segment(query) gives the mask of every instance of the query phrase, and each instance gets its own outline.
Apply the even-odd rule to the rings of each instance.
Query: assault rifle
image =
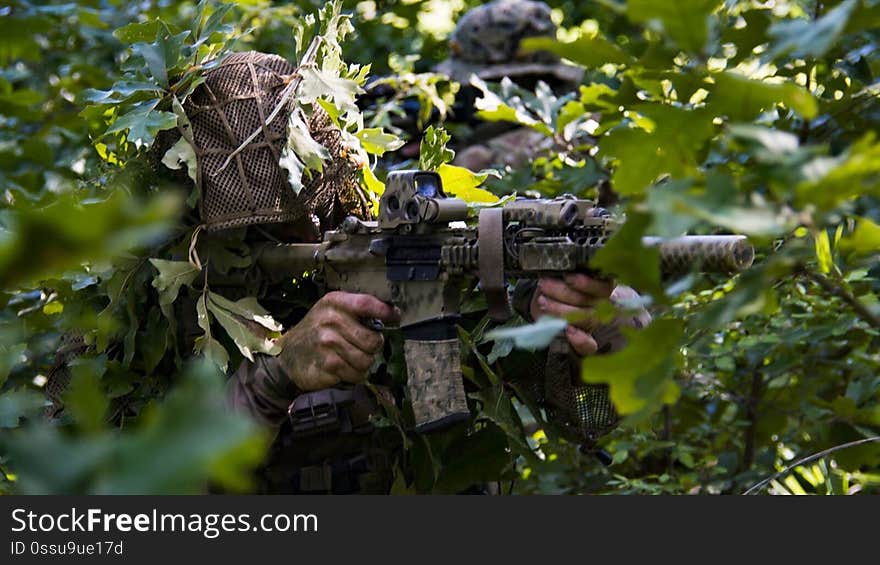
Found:
[[[380,202],[377,222],[348,217],[338,230],[326,232],[320,244],[271,244],[258,251],[257,262],[270,275],[291,278],[311,270],[326,289],[369,294],[400,308],[409,390],[417,431],[429,432],[469,418],[460,366],[460,348],[456,329],[461,291],[476,277],[487,300],[490,317],[500,321],[511,316],[506,280],[561,275],[570,272],[591,272],[590,260],[621,224],[591,201],[567,195],[551,199],[517,199],[501,206],[480,208],[476,227],[464,223],[471,215],[467,202],[446,196],[437,173],[413,170],[390,173]],[[658,247],[662,272],[668,274],[686,272],[696,267],[706,272],[732,273],[750,266],[754,250],[744,236],[685,236],[673,239],[643,238],[643,245]]]

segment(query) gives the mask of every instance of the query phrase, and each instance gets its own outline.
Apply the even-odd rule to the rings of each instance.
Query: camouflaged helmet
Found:
[[[466,83],[472,73],[485,80],[495,80],[507,76],[513,78],[520,76],[545,76],[566,83],[578,83],[582,76],[582,70],[575,66],[564,64],[555,55],[545,52],[521,53],[519,49],[520,41],[528,37],[544,36],[555,37],[557,27],[552,20],[550,7],[546,3],[527,0],[497,0],[468,11],[458,22],[449,42],[450,58],[438,65],[437,71],[448,75],[456,81]]]
[[[286,107],[272,122],[265,122],[282,97],[282,91],[295,74],[296,67],[277,55],[254,52],[230,54],[205,74],[205,80],[185,102],[184,109],[192,125],[192,138],[198,166],[196,183],[200,191],[200,214],[205,230],[215,231],[247,225],[310,220],[323,230],[335,227],[347,215],[367,216],[369,209],[357,184],[357,164],[349,159],[343,146],[340,133],[323,110],[316,106],[308,120],[309,129],[314,139],[328,149],[332,159],[325,163],[323,172],[304,179],[304,186],[297,195],[289,185],[287,172],[278,164],[285,143],[290,107]],[[260,134],[230,160],[229,156],[257,129]]]

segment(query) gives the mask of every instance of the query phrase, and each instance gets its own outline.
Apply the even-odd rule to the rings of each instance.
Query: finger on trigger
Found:
[[[364,318],[372,318],[380,320],[384,322],[396,321],[396,313],[393,307],[370,295],[366,294],[350,294],[345,301],[344,309],[357,317]]]

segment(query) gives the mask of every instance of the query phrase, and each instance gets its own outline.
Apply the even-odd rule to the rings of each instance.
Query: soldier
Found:
[[[245,360],[230,379],[231,403],[278,433],[264,474],[266,491],[297,493],[383,493],[391,487],[393,461],[399,447],[399,434],[387,428],[374,428],[371,422],[382,401],[394,400],[389,380],[374,376],[369,389],[364,383],[384,341],[381,333],[364,325],[361,320],[372,319],[393,323],[397,315],[392,307],[369,295],[334,292],[320,297],[313,287],[268,287],[259,284],[244,292],[238,282],[225,288],[221,282],[212,282],[212,289],[234,298],[236,292],[257,296],[287,328],[280,340],[281,353],[276,357],[256,353],[253,363]],[[205,82],[193,95],[185,108],[192,122],[195,151],[199,161],[201,188],[200,221],[210,237],[223,238],[227,232],[237,234],[246,226],[245,240],[316,241],[322,230],[333,229],[348,214],[366,217],[369,213],[359,197],[354,168],[342,153],[338,133],[318,114],[309,125],[315,139],[327,147],[333,158],[295,197],[287,184],[286,173],[277,165],[287,120],[280,116],[236,158],[235,167],[220,168],[239,142],[259,125],[259,117],[267,114],[294,67],[277,56],[254,53],[232,55],[206,74]],[[527,315],[536,318],[542,314],[564,315],[578,310],[588,314],[590,307],[611,295],[611,284],[575,274],[566,280],[543,279]],[[595,353],[600,348],[584,325],[566,330],[569,341],[580,356]],[[290,308],[285,295],[307,304],[307,308]],[[192,323],[193,339],[202,331]],[[259,272],[250,279],[260,281]],[[209,280],[219,280],[210,273]]]
[[[384,340],[381,333],[362,324],[363,318],[393,322],[397,316],[392,307],[368,295],[335,292],[322,296],[313,295],[314,303],[296,316],[283,316],[288,327],[280,340],[281,352],[277,357],[257,355],[254,363],[243,362],[230,381],[232,403],[280,432],[273,448],[272,463],[266,466],[267,489],[278,492],[387,492],[392,481],[391,464],[399,445],[398,433],[372,427],[370,417],[377,412],[379,401],[391,399],[394,392],[383,387],[391,382],[374,382],[369,391],[364,383]],[[307,197],[294,199],[275,160],[245,158],[243,164],[265,162],[271,183],[262,185],[260,191],[268,191],[269,213],[257,215],[240,192],[248,183],[249,171],[216,177],[209,157],[199,165],[204,171],[202,219],[211,230],[247,223],[264,238],[267,233],[280,241],[315,241],[320,231],[334,228],[346,213],[365,217],[369,212],[354,195],[358,192],[354,177],[331,134],[316,137],[335,158],[303,192]],[[581,69],[563,63],[544,53],[522,59],[516,52],[519,38],[555,33],[548,6],[542,3],[504,0],[476,8],[463,17],[451,39],[452,58],[442,66],[457,79],[472,72],[487,80],[511,75],[526,84],[541,78],[559,89],[574,89],[581,79]],[[634,297],[632,290],[576,273],[563,279],[542,279],[536,285],[521,285],[514,294],[519,311],[529,320],[545,315],[566,316],[581,312],[583,320],[568,326],[564,335],[573,352],[580,357],[613,350],[623,345],[615,325],[600,330],[590,315],[593,307],[602,300]],[[248,84],[251,75],[241,68],[235,80],[226,70],[241,56],[235,55],[207,75],[204,89],[214,89],[213,98],[241,98],[235,84]],[[524,143],[524,132],[518,130],[503,133],[484,146],[495,155],[519,155],[508,145]],[[272,62],[270,74],[282,75],[292,73],[275,57],[252,53],[249,57]],[[212,202],[238,202],[239,209],[212,216]],[[306,405],[315,417],[293,421],[289,414]],[[459,154],[459,162],[473,169],[483,168],[470,162],[475,147]],[[651,318],[644,312],[622,322],[641,327]],[[216,120],[193,120],[198,154],[200,124],[216,124]],[[555,369],[567,377],[573,363]],[[541,383],[539,397],[554,399]],[[269,139],[277,154],[281,135]],[[202,144],[218,145],[208,136]],[[270,302],[264,289],[260,301]],[[322,125],[311,123],[313,132]],[[229,150],[231,140],[223,140]],[[253,130],[253,123],[242,129]]]
[[[528,0],[497,0],[469,10],[458,22],[449,40],[450,57],[436,67],[436,71],[446,74],[463,85],[462,96],[471,103],[477,95],[473,88],[465,88],[473,75],[488,83],[509,79],[519,87],[532,90],[539,81],[543,81],[558,95],[576,90],[584,76],[583,68],[562,62],[555,54],[540,51],[525,53],[520,50],[520,40],[529,37],[556,37],[557,27],[552,20],[550,7],[543,2]],[[457,153],[453,162],[474,171],[495,167],[519,168],[528,165],[535,157],[552,149],[554,144],[551,138],[535,130],[509,123],[475,121],[472,133],[465,139],[457,141]],[[638,296],[631,288],[614,286],[582,275],[573,275],[562,281],[555,279],[542,279],[536,286],[532,283],[519,284],[515,292],[517,308],[527,319],[535,319],[544,314],[563,316],[579,308],[590,308],[600,298],[612,298],[616,300],[633,300]],[[571,325],[566,332],[573,349],[580,355],[589,355],[600,349],[607,351],[620,347],[623,342],[597,344],[589,330],[591,321]],[[639,327],[644,326],[651,318],[645,310],[630,322]]]
[[[510,123],[472,121],[472,107],[478,91],[469,85],[472,75],[488,83],[499,82],[506,77],[525,90],[533,90],[539,81],[544,81],[558,96],[577,89],[583,77],[583,68],[562,62],[556,55],[540,51],[525,53],[520,50],[520,40],[529,37],[555,37],[557,28],[551,18],[551,9],[546,3],[528,0],[498,0],[469,10],[458,22],[449,41],[450,57],[438,65],[435,70],[462,84],[457,107],[457,121],[469,121],[474,130],[464,139],[454,139],[459,150],[453,163],[477,171],[492,167],[504,167],[519,168],[529,163],[533,157],[552,148],[554,142],[542,133]]]

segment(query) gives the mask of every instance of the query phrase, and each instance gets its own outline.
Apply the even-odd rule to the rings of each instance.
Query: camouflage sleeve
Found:
[[[286,415],[288,407],[299,391],[283,370],[278,359],[272,356],[257,354],[253,363],[244,360],[229,381],[228,390],[230,402],[234,409],[248,414],[261,424],[272,427],[278,427]]]
[[[534,293],[537,287],[537,279],[519,279],[516,283],[511,293],[512,304],[515,311],[525,320],[530,323],[535,322],[531,317],[530,306]]]

